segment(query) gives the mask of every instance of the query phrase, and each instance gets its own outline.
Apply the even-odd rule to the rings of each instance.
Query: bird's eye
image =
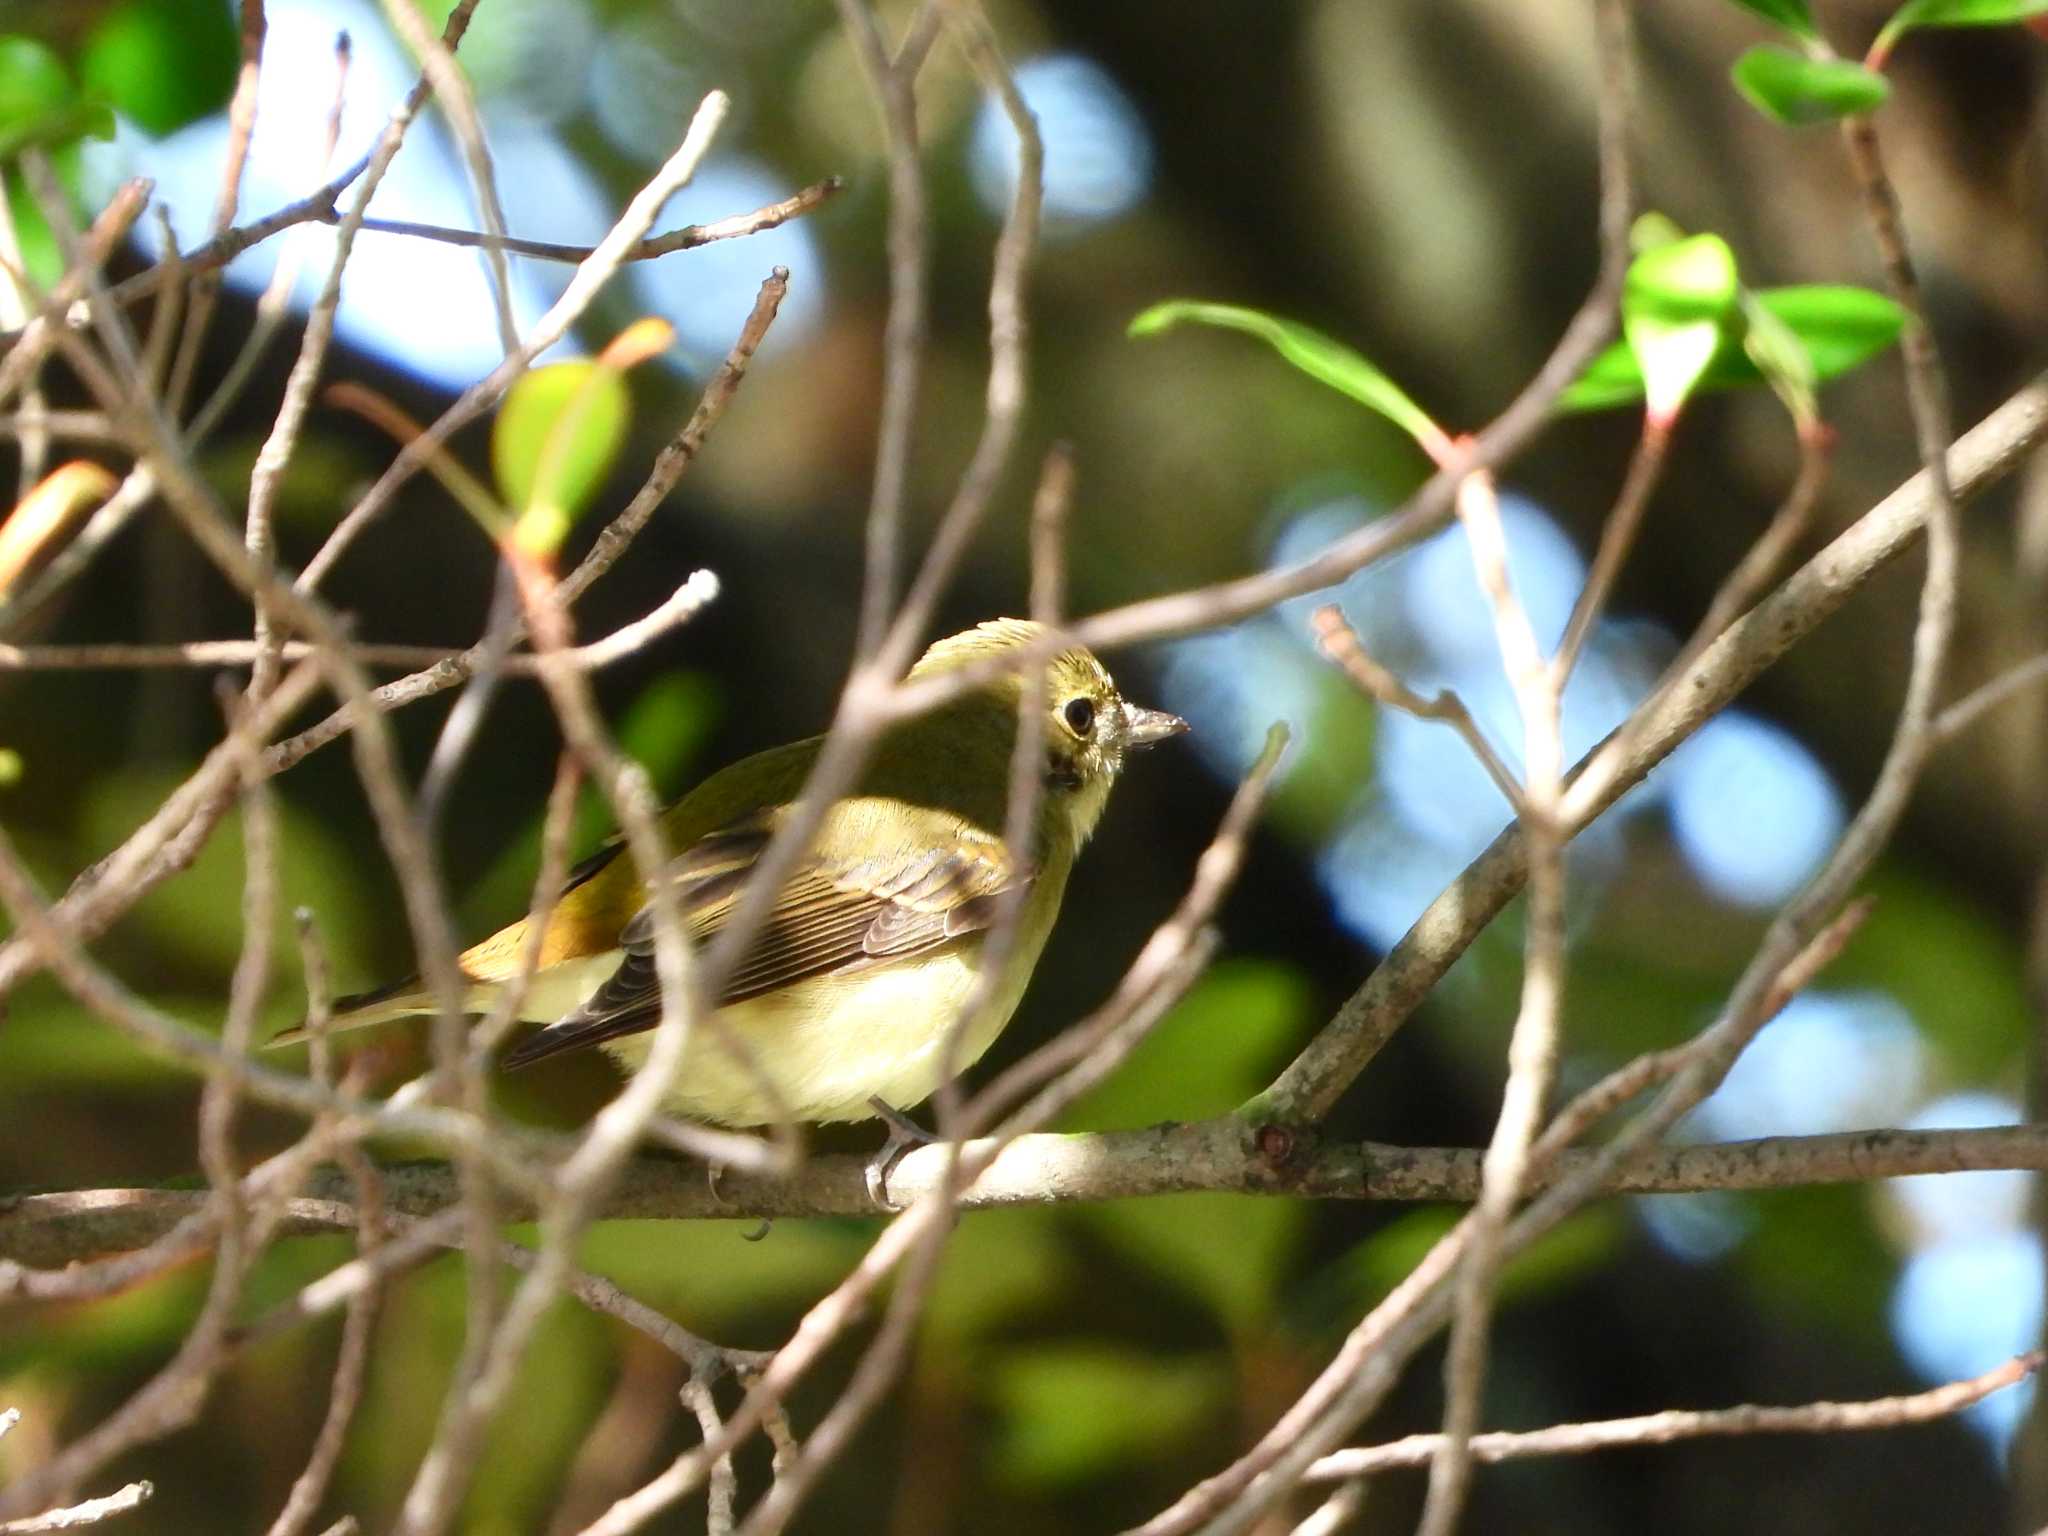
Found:
[[[1066,702],[1062,712],[1065,723],[1076,736],[1085,737],[1091,730],[1095,717],[1095,706],[1090,698],[1078,697]]]

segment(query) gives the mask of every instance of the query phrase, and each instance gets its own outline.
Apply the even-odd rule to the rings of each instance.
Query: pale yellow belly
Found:
[[[731,1126],[769,1125],[785,1114],[799,1123],[861,1120],[875,1115],[869,1099],[878,1097],[893,1108],[906,1109],[927,1099],[939,1086],[945,1033],[972,995],[978,944],[866,972],[812,980],[729,1006],[694,1030],[665,1107],[681,1116]],[[1030,956],[1011,966],[1011,978],[961,1042],[955,1068],[962,1071],[982,1055],[1008,1020],[1021,996]],[[604,1048],[629,1071],[644,1063],[653,1036],[644,1032],[606,1043]],[[719,1041],[726,1030],[746,1044],[747,1062]]]

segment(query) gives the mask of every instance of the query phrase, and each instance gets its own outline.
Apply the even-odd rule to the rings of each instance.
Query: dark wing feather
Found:
[[[839,861],[813,855],[783,887],[762,930],[720,993],[721,1005],[754,997],[811,977],[857,969],[933,950],[993,925],[1003,894],[1017,885],[1001,843],[985,838],[968,841],[955,836],[909,859]],[[515,1068],[565,1051],[653,1028],[660,1018],[660,993],[655,971],[652,908],[643,908],[621,930],[622,963],[589,1000],[506,1055],[503,1064]],[[772,830],[763,818],[753,818],[700,839],[675,860],[670,872],[689,937],[701,947],[721,931]]]

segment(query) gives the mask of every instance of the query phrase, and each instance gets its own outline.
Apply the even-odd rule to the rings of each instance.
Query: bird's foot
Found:
[[[713,1160],[706,1163],[707,1186],[713,1202],[722,1207],[730,1207],[731,1203],[725,1195],[721,1187],[721,1181],[728,1169],[727,1164]],[[756,1227],[742,1236],[747,1242],[759,1242],[768,1236],[772,1228],[772,1218],[762,1217]]]
[[[870,1106],[889,1127],[889,1134],[883,1145],[865,1167],[865,1183],[870,1199],[879,1207],[892,1210],[901,1208],[888,1196],[888,1178],[898,1164],[912,1149],[934,1143],[938,1138],[876,1095],[868,1100]]]

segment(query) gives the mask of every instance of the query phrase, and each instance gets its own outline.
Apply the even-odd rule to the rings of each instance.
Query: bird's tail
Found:
[[[434,1014],[437,1010],[432,997],[416,975],[383,987],[334,1000],[326,1032],[342,1032],[379,1024],[406,1017]],[[284,1031],[265,1043],[265,1049],[304,1043],[312,1032],[302,1023]]]

